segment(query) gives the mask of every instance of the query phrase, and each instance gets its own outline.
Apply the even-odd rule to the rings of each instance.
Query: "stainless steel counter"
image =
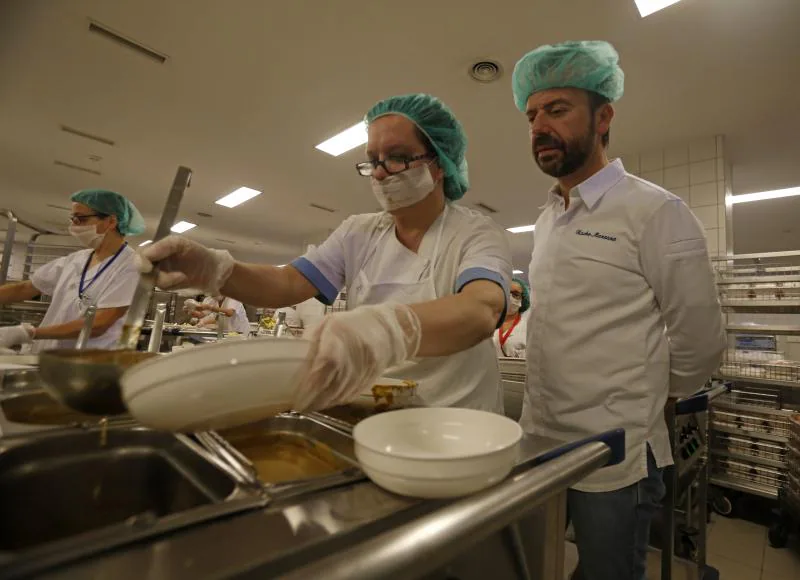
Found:
[[[115,545],[100,553],[77,549],[72,559],[63,564],[63,554],[55,554],[51,568],[45,557],[14,571],[13,561],[0,559],[0,578],[26,577],[33,573],[38,578],[140,580],[219,578],[370,578],[479,579],[530,578],[556,580],[563,579],[563,534],[566,522],[565,505],[566,489],[619,453],[603,443],[581,443],[570,450],[558,441],[539,437],[525,437],[522,442],[519,465],[507,480],[481,493],[451,501],[425,501],[393,495],[364,480],[304,496],[276,500],[264,507],[253,507],[234,512],[212,511],[213,516],[181,520],[181,525],[170,525],[169,518],[157,522],[140,519],[131,523],[141,541]],[[14,429],[7,421],[3,427]]]
[[[563,533],[565,525],[565,490],[609,459],[610,449],[602,443],[589,444],[539,465],[534,464],[559,447],[559,442],[541,438],[525,438],[521,462],[511,479],[479,494],[451,502],[414,500],[390,494],[366,481],[282,504],[181,530],[147,543],[131,546],[65,567],[40,577],[68,579],[113,578],[118,580],[244,577],[263,578],[415,578],[430,574],[451,574],[458,569],[456,578],[482,578],[489,565],[493,578],[520,578],[522,561],[531,578],[563,578]],[[517,520],[516,533],[506,525]]]

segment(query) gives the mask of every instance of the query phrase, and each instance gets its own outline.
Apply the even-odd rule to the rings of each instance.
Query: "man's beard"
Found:
[[[591,126],[587,132],[580,138],[567,143],[547,134],[540,134],[533,140],[532,149],[534,160],[543,172],[552,177],[559,178],[572,174],[581,168],[593,152],[594,144],[593,140],[594,126]],[[560,155],[555,152],[549,152],[542,156],[538,155],[535,150],[540,147],[551,147],[560,151]]]

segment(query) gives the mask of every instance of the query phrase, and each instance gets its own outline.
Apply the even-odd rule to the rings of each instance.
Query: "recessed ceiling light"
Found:
[[[366,124],[362,121],[325,141],[317,145],[316,148],[333,156],[338,156],[354,148],[366,143],[368,139],[367,134]]]
[[[635,0],[635,2],[642,18],[646,17],[667,7],[679,2],[681,0]]]
[[[239,187],[239,188],[227,195],[215,201],[216,204],[230,208],[235,207],[261,194],[263,192],[247,187]]]
[[[534,231],[535,227],[535,223],[534,225],[519,226],[515,227],[507,228],[507,231],[514,234]]]
[[[184,221],[180,221],[172,226],[171,231],[175,233],[183,233],[192,229],[196,227],[196,224]]]
[[[734,195],[727,198],[728,203],[732,205],[732,204],[773,199],[800,195],[800,187],[794,187],[785,189],[754,193]]]
[[[515,274],[522,274],[523,272],[523,271],[518,269],[514,269],[512,273]]]
[[[139,247],[143,247],[148,245],[152,243],[154,241],[152,240],[147,240],[139,244]]]

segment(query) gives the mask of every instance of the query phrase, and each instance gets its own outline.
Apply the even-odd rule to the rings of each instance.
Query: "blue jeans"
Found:
[[[659,503],[666,493],[662,477],[662,469],[658,468],[648,447],[648,476],[633,485],[615,491],[594,493],[568,490],[568,514],[573,524],[580,562],[572,580],[645,580],[647,552],[651,519],[660,507]]]

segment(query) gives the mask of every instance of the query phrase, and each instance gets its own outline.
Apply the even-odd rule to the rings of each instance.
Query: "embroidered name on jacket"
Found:
[[[609,241],[617,241],[617,237],[597,232],[591,233],[593,232],[577,229],[576,232],[577,235],[586,236],[602,239]]]

